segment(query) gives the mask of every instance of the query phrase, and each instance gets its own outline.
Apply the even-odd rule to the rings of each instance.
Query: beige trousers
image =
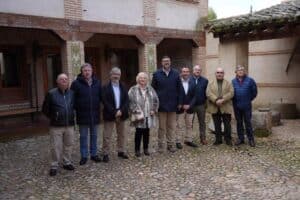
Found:
[[[173,146],[175,143],[174,139],[176,128],[176,112],[160,112],[158,113],[159,119],[158,140],[158,147],[160,148],[164,148],[164,139],[166,135],[167,145],[169,146]]]
[[[192,127],[193,113],[191,114],[185,112],[181,114],[177,114],[176,118],[177,120],[176,138],[176,143],[188,142],[192,142],[193,138],[192,131]]]
[[[51,155],[51,168],[56,169],[58,168],[59,164],[59,163],[63,163],[65,165],[71,164],[71,159],[72,149],[74,141],[74,128],[73,126],[61,127],[55,127],[51,126],[49,134],[50,134]]]
[[[117,137],[117,151],[120,152],[126,152],[127,138],[127,134],[125,125],[125,121],[121,121],[121,120],[119,121],[106,121],[104,122],[103,139],[103,151],[104,155],[108,155],[110,151],[111,141],[112,136],[114,127],[115,125]]]

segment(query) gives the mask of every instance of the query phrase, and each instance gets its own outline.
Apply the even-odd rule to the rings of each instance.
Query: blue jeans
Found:
[[[254,139],[252,125],[251,120],[252,116],[252,112],[251,108],[249,109],[241,109],[234,107],[235,119],[236,117],[237,125],[237,129],[238,137],[240,141],[244,141],[244,125],[245,123],[245,127],[247,135],[249,141]]]
[[[92,156],[96,156],[97,154],[97,133],[98,125],[79,125],[80,139],[80,149],[81,157],[83,158],[87,158],[88,156],[88,135],[90,131],[90,155]]]

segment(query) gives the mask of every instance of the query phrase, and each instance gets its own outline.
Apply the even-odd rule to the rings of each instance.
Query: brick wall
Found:
[[[80,20],[82,19],[82,0],[64,0],[64,6],[65,14],[65,18],[69,19]]]
[[[144,0],[143,8],[144,16],[144,25],[147,26],[156,26],[156,0]]]

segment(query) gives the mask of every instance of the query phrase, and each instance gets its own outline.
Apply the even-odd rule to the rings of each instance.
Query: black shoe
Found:
[[[169,151],[172,153],[176,152],[176,149],[172,146],[168,146],[167,149]]]
[[[137,157],[141,157],[141,155],[140,151],[135,151],[135,156]]]
[[[222,144],[222,141],[216,141],[212,144],[214,145],[218,145]]]
[[[103,162],[108,163],[109,161],[109,156],[108,155],[104,155],[103,158]]]
[[[88,159],[86,158],[81,158],[80,162],[78,163],[81,165],[85,165],[86,164]]]
[[[237,146],[241,146],[239,145],[245,144],[245,142],[241,140],[238,140],[235,144]]]
[[[249,144],[251,147],[255,147],[256,146],[254,140],[249,140]]]
[[[199,146],[193,142],[185,142],[186,145],[192,147],[197,148]]]
[[[182,149],[183,147],[181,143],[176,143],[177,150],[178,149]]]
[[[230,140],[226,140],[226,145],[231,146],[232,146],[232,141]]]
[[[55,176],[57,173],[57,169],[50,169],[49,175],[51,176]]]
[[[150,156],[150,154],[148,150],[149,149],[144,149],[144,153],[146,156]]]
[[[125,159],[129,159],[128,155],[123,152],[118,152],[118,157]]]
[[[73,165],[71,164],[67,164],[69,165],[63,165],[63,169],[67,170],[71,170],[71,171],[75,169]]]
[[[97,155],[95,156],[91,156],[91,160],[92,160],[97,163],[100,162],[101,162],[101,158]]]

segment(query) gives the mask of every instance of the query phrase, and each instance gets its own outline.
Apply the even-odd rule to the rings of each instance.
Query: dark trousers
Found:
[[[215,133],[216,141],[218,142],[222,142],[222,129],[221,125],[223,121],[224,127],[224,137],[225,141],[231,141],[231,114],[229,114],[218,112],[219,113],[212,114],[212,116],[215,128]]]
[[[141,140],[143,139],[143,148],[144,150],[148,150],[149,140],[149,133],[150,129],[148,128],[136,128],[135,137],[135,151],[138,152],[140,151]]]
[[[246,128],[246,130],[247,136],[249,141],[254,139],[252,125],[251,121],[252,115],[252,111],[253,110],[249,109],[242,110],[235,107],[234,110],[235,116],[237,123],[237,129],[238,137],[240,141],[244,141],[244,131]],[[245,128],[244,130],[244,125],[245,123]]]

